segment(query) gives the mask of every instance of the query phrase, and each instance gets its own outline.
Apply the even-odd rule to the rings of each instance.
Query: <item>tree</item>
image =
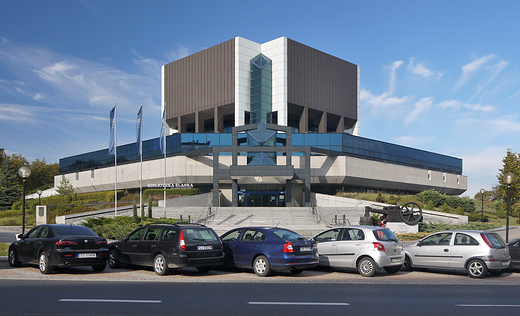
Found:
[[[19,182],[17,171],[12,165],[11,160],[7,159],[3,159],[1,166],[0,173],[0,209],[6,209],[9,207],[20,198],[22,191],[22,186]]]
[[[64,177],[57,188],[57,193],[60,195],[66,195],[74,193],[74,190],[72,185],[68,179]]]
[[[501,204],[501,209],[507,209],[507,185],[505,182],[504,175],[509,172],[513,173],[515,177],[515,181],[510,185],[510,215],[519,215],[519,211],[517,203],[519,201],[520,185],[520,155],[508,149],[506,155],[503,159],[503,168],[499,169],[499,173],[497,177],[499,184],[497,188],[497,193],[505,203]]]

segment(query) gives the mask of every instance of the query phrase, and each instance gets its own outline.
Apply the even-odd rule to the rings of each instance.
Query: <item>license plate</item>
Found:
[[[300,252],[310,252],[312,249],[312,247],[300,247]]]
[[[392,263],[396,263],[401,262],[401,258],[392,258],[391,261]]]
[[[78,258],[96,258],[96,253],[79,253],[78,256]]]
[[[198,246],[197,249],[200,250],[212,250],[212,246],[211,245],[209,246]]]
[[[510,264],[510,262],[508,261],[502,261],[501,265],[502,263],[502,266],[509,266]]]

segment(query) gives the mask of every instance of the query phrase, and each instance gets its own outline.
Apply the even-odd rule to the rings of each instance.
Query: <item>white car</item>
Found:
[[[464,230],[451,230],[438,232],[430,235],[417,242],[404,247],[406,256],[404,269],[409,270],[416,268],[429,268],[455,270],[466,270],[471,278],[482,278],[489,272],[495,275],[500,275],[510,267],[511,259],[508,247],[499,234],[491,232]]]
[[[390,229],[382,227],[364,226],[344,226],[329,229],[319,233],[313,237],[317,244],[320,266],[350,268],[355,268],[363,276],[370,277],[375,275],[382,267],[388,274],[394,274],[400,270],[404,262],[404,256],[403,245]]]

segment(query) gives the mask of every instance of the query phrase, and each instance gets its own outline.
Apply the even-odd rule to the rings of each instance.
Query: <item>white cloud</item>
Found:
[[[438,106],[444,109],[451,108],[455,109],[459,109],[462,107],[466,108],[470,110],[480,111],[487,112],[491,111],[495,109],[495,107],[491,106],[484,106],[480,104],[474,104],[464,103],[460,101],[454,100],[448,100],[438,103]]]
[[[463,66],[462,67],[462,75],[460,79],[456,85],[454,90],[456,91],[468,82],[485,64],[496,56],[495,54],[491,54],[486,56],[485,56],[478,59],[470,63]]]
[[[427,97],[421,99],[414,104],[414,108],[412,112],[408,115],[406,116],[404,121],[405,125],[406,125],[415,120],[423,113],[428,111],[431,107],[433,102],[433,98],[431,97]]]
[[[178,48],[173,50],[169,53],[167,55],[168,60],[169,58],[169,62],[175,61],[183,58],[189,55],[190,55],[189,51],[190,50],[181,44],[177,44],[178,46]]]
[[[412,73],[422,76],[422,77],[427,78],[436,74],[439,80],[443,75],[443,73],[438,72],[427,69],[422,63],[414,63],[414,58],[410,58],[409,60],[409,64],[407,66],[407,70]]]

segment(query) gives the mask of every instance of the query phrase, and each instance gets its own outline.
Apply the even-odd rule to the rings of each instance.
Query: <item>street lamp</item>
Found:
[[[515,175],[513,173],[509,172],[504,175],[505,184],[506,182],[507,186],[507,207],[506,226],[506,243],[508,243],[509,235],[509,223],[510,203],[510,188],[515,179]]]
[[[31,171],[29,167],[25,166],[23,166],[19,168],[18,173],[21,178],[22,178],[23,182],[23,208],[22,227],[22,235],[24,235],[25,229],[25,180],[31,175]]]
[[[39,197],[39,201],[38,205],[41,205],[41,198],[40,200],[42,193],[42,191],[40,190],[38,190],[37,193]]]
[[[482,223],[484,223],[483,206],[483,201],[485,190],[483,189],[480,190],[481,195],[482,205]]]

